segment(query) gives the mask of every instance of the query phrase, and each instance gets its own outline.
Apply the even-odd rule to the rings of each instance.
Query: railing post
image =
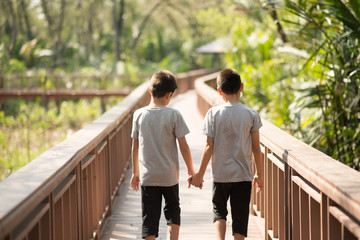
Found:
[[[291,169],[288,164],[287,161],[287,154],[286,156],[286,161],[284,162],[285,184],[285,210],[284,214],[285,226],[285,239],[291,239],[291,216],[290,218],[291,210],[291,199],[290,195],[291,189],[291,178],[290,180],[291,174]]]
[[[266,147],[264,147],[264,167],[263,165],[264,172],[263,176],[265,195],[265,200],[264,198],[265,204],[265,212],[264,216],[265,222],[265,230],[264,228],[265,238],[266,240],[269,239],[268,232],[270,225],[269,220],[271,217],[269,209],[270,202],[269,192],[270,194],[269,186],[270,188],[268,173],[268,148]]]
[[[328,238],[328,203],[328,199],[326,195],[322,192],[321,195],[321,210],[320,208],[321,214],[321,240],[327,240]]]
[[[300,230],[301,232],[300,225],[300,206],[299,208],[300,202],[300,190],[298,186],[292,180],[292,176],[297,175],[293,169],[291,169],[290,181],[291,181],[291,218],[292,226],[291,224],[292,231],[292,235],[290,239],[296,240],[298,239],[300,240]]]
[[[78,239],[83,239],[82,228],[83,230],[82,223],[83,225],[82,216],[82,210],[83,212],[82,203],[82,186],[81,182],[82,176],[81,166],[82,162],[80,161],[77,165],[75,169],[76,178],[77,200],[77,225]]]
[[[101,202],[99,199],[98,188],[100,188],[101,174],[99,168],[100,170],[100,164],[99,150],[98,152],[99,144],[95,149],[95,156],[94,165],[92,168],[93,179],[93,183],[91,187],[92,188],[92,195],[93,199],[92,206],[96,208],[92,211],[93,213],[93,220],[92,225],[96,227],[96,231],[93,227],[92,231],[94,232],[94,229],[96,232],[97,233],[92,236],[96,235],[97,239],[100,239],[100,234],[99,217],[100,219],[99,212],[99,205]]]
[[[112,173],[111,168],[112,170],[111,157],[110,157],[113,150],[112,148],[111,150],[110,138],[108,134],[106,138],[107,144],[107,160],[106,158],[107,166],[107,172],[106,170],[108,177],[107,176],[108,185],[108,196],[109,202],[108,216],[112,214],[112,195],[113,191],[112,186]]]
[[[54,208],[53,193],[52,193],[48,196],[48,200],[50,205],[49,211],[50,217],[49,216],[50,224],[50,233],[51,239],[55,239],[55,231],[54,216],[54,212],[55,212]]]

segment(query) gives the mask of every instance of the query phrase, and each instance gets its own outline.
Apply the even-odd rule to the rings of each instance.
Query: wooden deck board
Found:
[[[212,221],[212,210],[211,195],[212,188],[211,169],[209,164],[204,180],[204,186],[202,190],[192,187],[187,189],[187,169],[181,156],[180,159],[180,179],[179,184],[180,188],[181,220],[180,235],[179,239],[184,240],[204,240],[215,239],[215,233]],[[113,206],[112,214],[107,220],[101,236],[101,240],[122,239],[120,240],[141,239],[141,212],[140,191],[136,192],[129,188],[131,174],[131,170],[129,169],[125,180],[120,187],[119,194]],[[190,129],[190,133],[186,136],[189,145],[191,149],[195,170],[197,170],[200,163],[200,158],[205,141],[205,137],[201,133],[202,118],[196,108],[196,96],[194,91],[189,91],[174,98],[169,106],[177,109],[182,113]],[[264,239],[264,226],[262,220],[255,216],[250,215],[248,238],[250,240],[257,240]],[[158,239],[164,240],[168,238],[167,227],[162,213]],[[226,239],[232,239],[231,224],[231,214],[227,221],[227,232]]]

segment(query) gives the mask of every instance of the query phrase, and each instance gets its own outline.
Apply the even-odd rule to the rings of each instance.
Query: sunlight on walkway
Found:
[[[215,233],[212,221],[212,211],[211,194],[212,188],[211,169],[209,165],[204,178],[204,186],[202,190],[197,189],[193,187],[189,189],[187,187],[187,169],[181,156],[180,159],[180,179],[179,183],[180,191],[181,217],[180,240],[206,240],[215,239]],[[129,183],[131,175],[131,170],[128,170],[126,179],[120,187],[119,196],[114,202],[112,214],[108,219],[101,237],[102,240],[118,239],[120,240],[141,239],[141,210],[140,191],[136,192],[129,188]],[[200,163],[200,158],[205,141],[205,137],[201,133],[202,118],[197,109],[196,102],[196,95],[194,91],[189,91],[174,98],[169,106],[179,110],[184,117],[189,127],[191,133],[186,136],[192,154],[195,170],[197,170]],[[257,240],[264,239],[263,227],[261,225],[261,220],[254,216],[250,216],[248,240]],[[168,238],[167,227],[162,214],[158,239],[164,240]],[[226,239],[232,239],[231,226],[231,216],[229,215]]]

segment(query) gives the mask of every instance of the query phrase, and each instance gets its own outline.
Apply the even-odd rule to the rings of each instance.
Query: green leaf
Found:
[[[340,0],[327,0],[323,1],[326,2],[330,9],[332,9],[336,17],[341,21],[348,27],[351,29],[355,32],[359,32],[360,30],[360,24],[359,20],[355,17],[348,7]],[[358,9],[355,11],[359,11]],[[356,5],[355,3],[352,4]],[[358,5],[358,0],[357,3]]]
[[[360,0],[350,0],[349,2],[351,7],[355,14],[358,19],[360,19]]]

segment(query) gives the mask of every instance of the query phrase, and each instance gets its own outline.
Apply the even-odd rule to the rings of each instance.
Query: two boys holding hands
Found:
[[[147,240],[155,239],[158,235],[159,221],[161,213],[161,202],[163,196],[165,200],[164,214],[166,219],[171,240],[179,238],[180,218],[179,188],[178,184],[179,176],[179,165],[176,140],[178,140],[180,151],[187,167],[189,176],[188,183],[202,189],[203,178],[208,164],[212,158],[213,192],[213,218],[216,231],[217,239],[225,239],[227,208],[227,202],[230,198],[232,218],[232,227],[234,239],[246,239],[252,183],[257,184],[257,191],[262,188],[262,168],[259,135],[259,129],[262,125],[259,113],[239,102],[240,95],[243,87],[239,73],[233,69],[225,69],[218,74],[217,81],[218,91],[225,103],[210,109],[205,116],[202,131],[207,137],[198,172],[194,170],[190,150],[185,137],[189,130],[180,112],[167,106],[177,86],[175,77],[170,71],[159,71],[152,76],[150,89],[151,101],[149,105],[135,111],[133,117],[132,136],[132,157],[133,175],[131,181],[131,187],[137,191],[141,182],[142,220],[142,237]],[[252,172],[251,163],[252,155],[254,156],[257,173],[255,177]]]

